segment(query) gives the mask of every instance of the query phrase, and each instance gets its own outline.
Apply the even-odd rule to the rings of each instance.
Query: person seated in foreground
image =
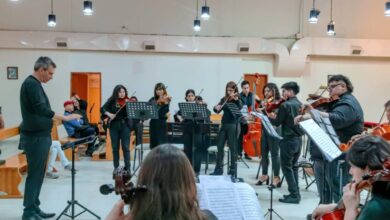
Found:
[[[171,220],[212,220],[217,219],[209,210],[200,210],[197,197],[197,191],[194,177],[194,173],[190,163],[185,154],[177,148],[168,144],[164,144],[155,148],[147,155],[142,164],[137,181],[137,186],[146,186],[147,191],[139,195],[136,195],[129,212],[125,214],[123,210],[125,205],[122,200],[116,203],[105,220],[144,220],[148,219]]]
[[[342,200],[345,208],[344,220],[379,220],[388,219],[390,215],[390,181],[377,181],[373,183],[370,189],[372,195],[370,200],[360,209],[360,194],[363,189],[357,189],[357,185],[363,180],[363,176],[373,171],[383,170],[385,161],[389,162],[390,158],[390,144],[380,137],[369,135],[365,135],[354,142],[347,153],[347,160],[351,166],[349,173],[353,176],[353,182],[348,184],[344,187],[344,191]],[[337,204],[329,204],[325,205],[319,205],[313,212],[310,219],[320,219],[323,215],[332,211],[336,208]]]

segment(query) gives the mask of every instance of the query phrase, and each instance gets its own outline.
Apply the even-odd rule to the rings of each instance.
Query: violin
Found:
[[[373,183],[377,181],[390,182],[390,160],[386,160],[384,164],[384,169],[380,170],[375,170],[371,171],[368,175],[363,176],[363,180],[358,183],[356,187],[357,191],[367,187],[372,186]],[[323,220],[343,220],[344,218],[345,211],[345,207],[343,203],[343,200],[340,200],[335,209],[331,212],[323,215],[320,219]]]
[[[283,99],[282,99],[272,102],[266,104],[266,108],[265,109],[267,113],[270,113],[279,108],[281,104],[285,102],[287,100]]]
[[[311,106],[315,109],[322,108],[320,107],[325,107],[336,101],[340,99],[337,95],[335,95],[328,98],[321,97],[311,101],[309,101]]]
[[[114,192],[118,195],[120,195],[123,201],[127,204],[132,204],[135,198],[136,198],[147,192],[147,187],[145,186],[135,186],[131,181],[132,176],[128,170],[124,169],[125,168],[121,166],[117,168],[116,168],[113,175],[113,179],[115,180],[115,186],[111,184],[105,184],[100,187],[100,190],[101,194],[106,195],[110,194],[110,193]]]
[[[167,93],[162,96],[160,96],[156,102],[157,102],[157,105],[164,105],[169,104],[172,98],[171,95],[170,97]]]

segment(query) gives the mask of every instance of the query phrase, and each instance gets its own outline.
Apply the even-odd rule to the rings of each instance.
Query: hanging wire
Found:
[[[196,19],[198,19],[198,8],[199,0],[197,0],[196,13]]]
[[[333,19],[333,13],[332,15],[333,11],[333,0],[331,0],[331,9],[330,13],[331,17],[331,21],[333,21],[332,17]]]
[[[53,0],[51,0],[51,14],[53,14]]]

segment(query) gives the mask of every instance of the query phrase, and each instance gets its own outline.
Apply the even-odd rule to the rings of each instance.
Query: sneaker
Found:
[[[46,178],[55,179],[59,178],[59,175],[55,173],[51,172],[46,172]]]
[[[64,169],[64,170],[68,170],[71,171],[72,170],[72,166],[69,164],[65,166]]]

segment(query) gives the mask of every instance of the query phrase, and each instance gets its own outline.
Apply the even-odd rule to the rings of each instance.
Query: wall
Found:
[[[63,112],[62,102],[70,97],[70,72],[102,72],[102,102],[104,103],[111,94],[115,85],[122,84],[128,88],[130,94],[136,91],[136,95],[141,100],[147,100],[153,96],[154,85],[158,82],[164,82],[168,87],[168,92],[173,98],[171,105],[171,114],[178,110],[177,103],[184,101],[184,94],[187,88],[193,88],[198,92],[203,88],[202,96],[211,109],[224,94],[224,88],[228,80],[238,81],[242,74],[249,71],[267,73],[272,74],[273,64],[273,56],[257,56],[253,62],[257,65],[250,65],[244,61],[242,56],[226,55],[189,55],[138,53],[110,52],[101,52],[30,50],[22,50],[2,49],[0,53],[0,69],[5,70],[7,66],[19,66],[19,80],[6,80],[6,73],[0,76],[0,104],[3,108],[6,126],[17,125],[21,119],[19,103],[19,92],[21,83],[32,71],[33,65],[38,56],[45,55],[50,57],[57,63],[57,69],[53,80],[43,86],[48,94],[53,109],[57,112]]]

